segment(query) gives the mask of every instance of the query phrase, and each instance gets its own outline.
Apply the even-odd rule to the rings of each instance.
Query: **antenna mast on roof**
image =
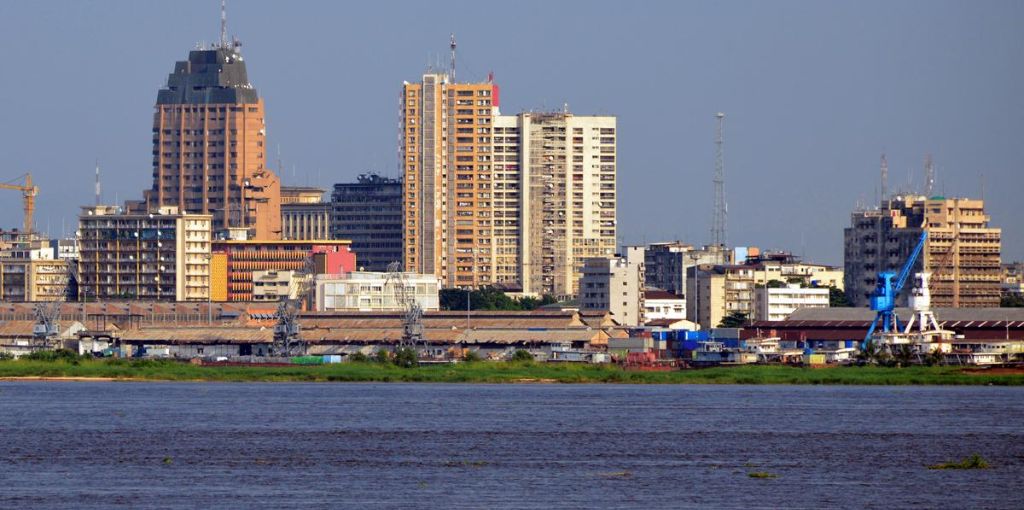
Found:
[[[933,196],[934,189],[935,173],[931,154],[927,154],[925,158],[925,195],[929,198]]]
[[[718,121],[717,126],[715,172],[713,180],[714,196],[714,202],[713,217],[711,229],[711,245],[725,246],[727,242],[726,233],[726,221],[727,209],[724,192],[724,168],[723,135],[725,114],[720,112],[715,115]]]
[[[456,83],[456,40],[453,32],[450,35],[450,49],[451,53],[450,62],[450,77],[451,83]]]
[[[97,158],[95,169],[95,205],[99,206],[101,202],[101,192],[100,169],[99,164]]]
[[[227,24],[226,11],[226,0],[221,0],[221,16],[220,39],[220,46],[222,50],[228,48]]]
[[[885,202],[888,197],[888,169],[887,158],[884,152],[881,156],[880,176],[881,180],[880,199],[881,202]]]

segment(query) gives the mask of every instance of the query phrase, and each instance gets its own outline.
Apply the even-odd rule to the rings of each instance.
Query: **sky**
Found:
[[[286,184],[332,186],[368,171],[397,176],[398,99],[403,81],[417,81],[430,63],[447,65],[449,33],[457,34],[457,74],[460,81],[483,81],[492,70],[502,90],[502,112],[561,110],[618,116],[619,238],[624,245],[678,239],[697,245],[710,241],[716,112],[725,112],[725,181],[729,244],[787,250],[816,262],[842,265],[842,232],[854,207],[877,204],[880,154],[888,156],[891,189],[922,189],[924,157],[931,153],[937,172],[936,191],[948,196],[984,196],[993,225],[1003,228],[1003,260],[1024,260],[1024,5],[1018,1],[530,2],[286,2],[229,0],[228,30],[242,41],[250,79],[265,100],[271,163]],[[74,233],[79,206],[93,204],[94,162],[100,161],[104,203],[138,198],[151,183],[151,126],[156,94],[175,64],[200,42],[218,40],[219,1],[46,1],[0,1],[0,183],[30,171],[40,188],[35,225],[54,236]],[[0,226],[11,229],[23,223],[19,193],[0,190]]]

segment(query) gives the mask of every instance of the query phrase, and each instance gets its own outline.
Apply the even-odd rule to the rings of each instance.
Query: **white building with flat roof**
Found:
[[[784,287],[773,288],[763,287],[755,289],[755,296],[756,320],[777,321],[786,320],[793,311],[803,308],[829,308],[829,288],[802,288],[797,284],[790,284]]]
[[[353,272],[340,275],[318,275],[315,281],[316,311],[349,311],[388,312],[403,311],[405,307],[398,297],[396,283],[388,281],[388,272]],[[414,299],[424,311],[439,311],[439,292],[440,282],[437,276],[414,273],[403,273],[406,286],[406,293]]]

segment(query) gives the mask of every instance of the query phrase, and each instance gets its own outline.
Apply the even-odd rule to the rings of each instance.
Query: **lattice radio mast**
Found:
[[[726,230],[727,218],[727,206],[724,191],[724,122],[725,114],[720,112],[716,114],[717,121],[715,174],[713,179],[714,195],[714,202],[713,217],[711,229],[711,244],[724,247],[727,242]]]

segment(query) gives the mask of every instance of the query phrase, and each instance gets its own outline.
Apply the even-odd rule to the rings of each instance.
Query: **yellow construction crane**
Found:
[[[33,224],[34,204],[35,198],[39,191],[38,187],[33,185],[31,173],[27,173],[17,179],[24,177],[24,185],[9,184],[5,183],[0,183],[0,189],[8,189],[22,191],[24,212],[24,229],[25,233],[31,233],[33,230]]]

